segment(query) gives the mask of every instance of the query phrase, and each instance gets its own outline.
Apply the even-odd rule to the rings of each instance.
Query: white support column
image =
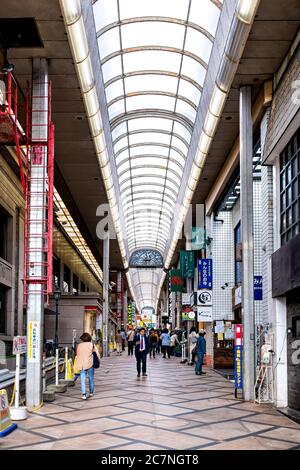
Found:
[[[253,149],[253,127],[251,111],[251,87],[247,86],[243,86],[240,90],[240,165],[241,187],[241,225],[242,237],[243,259],[242,311],[243,331],[243,373],[244,399],[249,401],[254,399],[254,330],[254,276],[253,233],[253,159],[252,155]]]
[[[109,307],[109,245],[110,247],[109,238],[109,232],[107,232],[103,240],[103,354],[106,358],[109,354],[108,341],[108,329]]]
[[[29,269],[28,280],[41,279],[45,275],[43,263],[45,261],[44,250],[45,245],[43,235],[46,231],[45,220],[46,215],[45,204],[47,161],[47,146],[41,145],[36,161],[32,153],[31,158],[31,173],[30,196],[29,200],[30,208],[28,227]],[[26,406],[35,407],[40,405],[42,396],[42,355],[43,339],[44,307],[45,297],[43,293],[44,286],[40,283],[30,284],[27,300],[27,333],[28,339],[26,379]],[[46,144],[48,137],[48,65],[46,59],[36,57],[33,61],[32,84],[32,141]]]

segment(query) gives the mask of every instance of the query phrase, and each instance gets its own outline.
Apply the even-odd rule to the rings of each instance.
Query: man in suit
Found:
[[[135,347],[135,353],[137,364],[137,376],[140,377],[141,373],[141,362],[142,364],[142,374],[143,376],[147,376],[146,369],[146,364],[148,349],[148,339],[145,334],[145,328],[141,328],[138,334],[137,333],[134,339]]]

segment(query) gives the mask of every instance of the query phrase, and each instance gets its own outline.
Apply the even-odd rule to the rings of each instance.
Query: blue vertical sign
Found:
[[[234,365],[235,385],[235,389],[243,389],[243,381],[242,364],[243,346],[241,345],[235,345],[234,352]]]
[[[263,280],[262,276],[254,276],[254,300],[263,300]]]
[[[213,281],[213,274],[212,259],[201,259],[199,260],[198,261],[198,289],[212,289]]]

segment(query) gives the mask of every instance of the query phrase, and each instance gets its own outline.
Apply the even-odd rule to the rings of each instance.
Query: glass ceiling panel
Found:
[[[216,30],[220,12],[217,6],[210,0],[200,0],[202,1],[193,0],[191,3],[191,7],[190,11],[189,20],[198,24],[200,23],[202,27],[214,36]]]
[[[153,46],[151,45],[166,47],[170,47],[180,49],[182,48],[185,30],[185,26],[163,22],[154,22],[139,22],[122,26],[121,31],[123,49],[141,46]]]
[[[178,98],[176,105],[176,112],[186,117],[191,121],[194,123],[196,116],[196,110],[190,106],[190,105],[183,101],[179,99]]]
[[[149,74],[144,75],[139,75],[125,78],[125,89],[126,93],[132,93],[134,92],[151,90],[154,91],[167,92],[175,94],[177,89],[178,79],[177,77],[167,76],[168,75]]]
[[[124,91],[123,82],[121,79],[114,82],[110,85],[106,87],[106,93],[107,101],[108,103],[119,96],[123,95]]]
[[[117,0],[99,0],[94,3],[94,12],[96,31],[99,31],[103,27],[108,24],[112,23],[118,20],[118,5]]]
[[[117,139],[120,136],[126,133],[127,129],[126,123],[121,123],[112,130],[112,137],[113,141]]]
[[[182,74],[187,76],[191,78],[195,81],[201,86],[203,86],[205,77],[206,69],[197,61],[189,57],[185,56],[183,56],[182,67]]]
[[[98,40],[98,44],[100,51],[101,57],[105,57],[109,55],[115,51],[120,49],[120,43],[119,28],[113,28],[102,34]]]
[[[185,50],[190,52],[201,58],[207,64],[209,59],[212,47],[212,43],[205,35],[198,31],[192,28],[187,28],[186,40],[185,45]]]
[[[144,133],[132,134],[131,134],[129,138],[130,142],[131,145],[140,143],[141,145],[145,142],[150,143],[156,143],[158,142],[164,144],[170,144],[170,135],[156,132],[142,132]]]
[[[119,100],[111,105],[110,105],[108,109],[109,117],[111,120],[115,117],[125,112],[125,100],[123,99],[121,100]]]
[[[126,73],[135,71],[146,70],[146,71],[153,70],[160,70],[170,72],[178,73],[180,66],[181,58],[181,54],[172,52],[162,51],[138,51],[124,54],[123,58],[124,64],[124,72]]]
[[[121,58],[122,57],[118,56],[109,60],[102,65],[102,70],[104,82],[105,83],[112,79],[114,77],[118,76],[122,74],[122,67]]]
[[[133,0],[95,0],[94,11],[107,102],[121,195],[127,239],[130,252],[137,248],[156,248],[163,252],[170,234],[170,229],[192,133],[220,11],[214,0],[153,0],[149,1]],[[162,271],[129,269],[138,306],[151,305],[155,308]]]
[[[185,97],[191,101],[198,106],[201,94],[201,92],[192,84],[186,81],[187,80],[180,79],[179,83],[179,87],[178,94]]]
[[[154,13],[158,16],[170,16],[181,19],[186,19],[188,8],[189,0],[182,0],[178,1],[170,0],[151,0],[151,2],[138,0],[119,0],[120,8],[120,13],[121,19],[134,17],[139,16],[152,16]]]
[[[154,95],[143,95],[139,96],[126,97],[126,101],[127,111],[142,109],[162,109],[172,111],[174,110],[175,102],[175,97],[173,98],[168,96]]]
[[[151,129],[170,131],[172,130],[172,121],[164,118],[157,118],[145,117],[147,118],[143,118],[131,119],[128,123],[129,130],[130,132],[135,130],[146,129],[150,128]]]

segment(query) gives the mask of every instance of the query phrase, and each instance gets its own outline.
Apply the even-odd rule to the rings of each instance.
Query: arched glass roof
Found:
[[[147,248],[157,249],[162,253],[170,236],[169,232],[201,94],[222,4],[220,0],[95,0],[94,14],[109,117],[126,227],[126,232],[130,254],[136,249]],[[158,283],[156,272],[147,270],[141,277],[135,269],[130,275],[139,306],[148,305],[156,306]]]

